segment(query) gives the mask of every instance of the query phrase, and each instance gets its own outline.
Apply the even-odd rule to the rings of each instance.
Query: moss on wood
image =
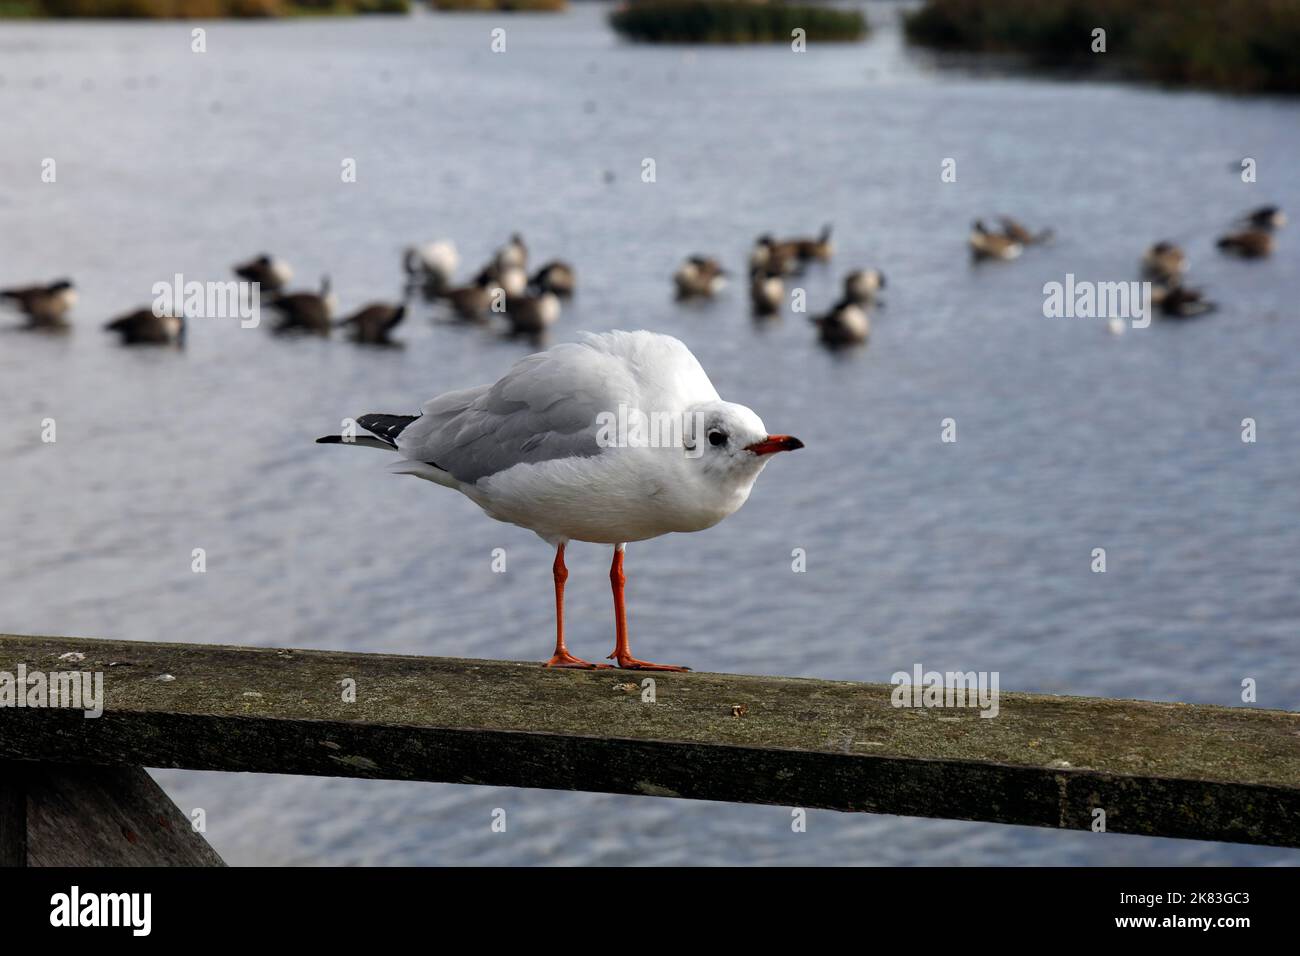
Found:
[[[76,711],[0,709],[0,758],[456,782],[685,797],[1089,829],[1095,807],[1104,807],[1109,831],[1300,846],[1300,714],[1256,709],[1003,693],[997,718],[981,718],[976,709],[902,709],[891,706],[891,685],[700,673],[655,675],[655,703],[642,702],[641,672],[560,672],[525,663],[261,648],[0,636],[0,671],[77,668],[105,672],[105,716],[89,721]],[[345,681],[355,681],[356,703],[344,700]],[[59,659],[70,651],[86,656],[73,666]]]

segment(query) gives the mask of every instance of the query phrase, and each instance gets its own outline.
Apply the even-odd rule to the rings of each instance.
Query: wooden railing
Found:
[[[545,670],[537,664],[320,651],[0,635],[0,675],[77,671],[103,674],[104,710],[97,719],[63,707],[0,707],[0,863],[221,862],[141,768],[173,768],[433,781],[703,799],[1299,847],[1300,843],[1300,714],[1262,709],[1001,693],[995,718],[973,708],[894,707],[891,685],[737,675]]]

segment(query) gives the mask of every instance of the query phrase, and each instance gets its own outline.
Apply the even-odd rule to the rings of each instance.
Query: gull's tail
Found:
[[[381,414],[368,414],[357,417],[357,423],[375,436],[346,437],[342,435],[329,435],[316,439],[317,443],[332,443],[347,444],[390,450],[397,449],[396,439],[405,428],[421,416]]]

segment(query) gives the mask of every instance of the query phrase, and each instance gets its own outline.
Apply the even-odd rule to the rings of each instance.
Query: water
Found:
[[[190,24],[24,23],[0,25],[0,188],[5,284],[71,273],[83,294],[68,338],[0,334],[3,486],[0,629],[17,632],[530,659],[550,653],[550,550],[531,534],[485,519],[468,500],[423,482],[389,476],[381,454],[312,445],[350,414],[408,410],[440,391],[492,380],[529,349],[490,330],[437,324],[423,307],[400,329],[404,350],[362,350],[341,341],[281,341],[229,321],[196,321],[185,354],[122,350],[98,331],[103,319],[149,301],[157,280],[226,277],[229,263],[267,249],[290,259],[303,286],[329,271],[345,309],[398,294],[400,246],[446,235],[475,264],[517,228],[540,257],[574,261],[581,288],[556,333],[643,326],[682,337],[728,398],[754,406],[771,429],[800,435],[808,449],[772,463],[743,510],[708,533],[659,539],[629,549],[629,595],[636,652],[708,670],[881,681],[909,668],[999,670],[1003,689],[1239,705],[1241,679],[1256,678],[1262,707],[1300,708],[1295,570],[1300,528],[1296,235],[1284,231],[1275,257],[1252,265],[1219,258],[1212,238],[1239,211],[1268,201],[1299,209],[1300,107],[1293,101],[945,70],[904,47],[883,5],[868,43],[810,50],[625,47],[590,5],[559,16],[461,16],[207,24],[207,54],[190,53]],[[788,810],[587,794],[168,771],[156,775],[182,807],[206,809],[210,840],[231,863],[1289,863],[1288,851],[963,823],[812,813],[807,834],[791,834]],[[805,233],[835,221],[838,257],[803,283],[814,311],[830,302],[844,269],[876,264],[890,280],[869,348],[835,356],[820,349],[801,315],[755,327],[741,287],[708,307],[675,306],[667,278],[685,253],[712,252],[737,267],[758,232]],[[1189,248],[1192,278],[1222,302],[1213,318],[1109,336],[1100,320],[1043,318],[1044,281],[1132,278],[1144,245],[1165,236]],[[605,548],[571,547],[567,615],[574,652],[596,658],[612,646]],[[1059,239],[1011,264],[972,269],[963,244],[970,220],[1003,212],[1056,228]],[[1240,183],[1241,156],[1258,160],[1259,183]],[[1089,572],[1093,547],[1108,549],[1108,573]],[[42,418],[57,419],[58,443],[40,443]],[[508,834],[489,831],[494,807],[508,810]],[[957,444],[938,441],[943,418],[958,421]],[[1259,442],[1241,443],[1242,418],[1258,420]],[[507,53],[489,51],[494,26],[507,28]],[[957,159],[957,183],[939,182],[943,158]],[[807,549],[808,573],[791,573],[794,547]],[[207,549],[207,574],[190,573],[195,547]],[[57,183],[40,182],[43,158],[57,160]],[[358,182],[341,183],[343,159],[357,160]],[[496,547],[507,549],[508,573],[490,571]],[[656,160],[657,182],[640,181],[643,158]]]

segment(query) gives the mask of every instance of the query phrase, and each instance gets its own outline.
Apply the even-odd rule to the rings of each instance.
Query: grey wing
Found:
[[[619,386],[620,369],[581,346],[563,346],[522,359],[497,384],[448,393],[425,403],[422,416],[402,433],[397,444],[404,457],[434,464],[461,482],[471,483],[521,463],[534,463],[566,457],[589,457],[601,453],[596,437],[598,415],[617,402],[611,396],[611,387]]]

